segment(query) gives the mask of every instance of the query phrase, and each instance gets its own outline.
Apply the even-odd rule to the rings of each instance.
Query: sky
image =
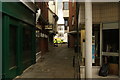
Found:
[[[62,0],[58,0],[58,18],[59,16],[58,24],[64,24],[63,14],[62,7],[63,7]]]

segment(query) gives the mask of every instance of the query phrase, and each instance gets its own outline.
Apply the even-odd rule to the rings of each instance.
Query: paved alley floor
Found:
[[[24,72],[20,77],[21,78],[74,78],[74,69],[72,65],[73,56],[74,52],[73,49],[67,47],[67,45],[63,44],[64,45],[60,45],[57,47],[52,47],[52,45],[49,49],[49,52],[44,55],[44,58],[42,62],[40,59],[39,59],[36,64],[33,65],[26,70]]]
[[[50,79],[55,78],[69,78],[73,79],[74,77],[73,59],[74,51],[72,48],[68,48],[67,45],[63,44],[64,45],[59,45],[59,47],[55,47],[51,46],[50,45],[49,52],[47,52],[44,56],[44,58],[41,62],[41,59],[38,59],[37,63],[31,66],[23,72],[24,73],[17,78],[21,78],[26,80],[26,78],[30,79],[31,80],[32,77],[33,80],[37,79],[39,80],[41,78],[47,78],[45,79],[52,78]],[[98,71],[99,73],[100,66],[93,66],[92,74],[93,78],[98,79],[98,78],[100,79],[107,78],[111,79],[109,78],[118,78],[118,76],[110,75],[109,75],[106,77],[104,77],[98,76]],[[84,65],[83,68],[81,65],[80,70],[81,73],[80,76],[83,80],[85,77],[85,69]]]

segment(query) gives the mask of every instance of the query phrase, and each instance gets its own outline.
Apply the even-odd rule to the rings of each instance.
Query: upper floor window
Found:
[[[63,29],[60,25],[58,28],[59,31],[63,30]]]
[[[30,0],[34,3],[35,3],[35,0]]]
[[[72,25],[74,25],[74,16],[72,16]]]
[[[72,0],[72,7],[74,7],[74,0]]]
[[[64,37],[64,34],[60,33],[59,32],[59,37]]]
[[[65,30],[67,30],[68,23],[68,19],[65,19],[64,22]]]
[[[63,2],[63,10],[68,10],[69,8],[69,2]]]
[[[66,27],[67,25],[68,27],[68,20],[67,19],[64,21]]]
[[[54,0],[53,5],[55,5],[55,1]]]

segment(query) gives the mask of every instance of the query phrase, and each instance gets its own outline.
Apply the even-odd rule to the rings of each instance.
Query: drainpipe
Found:
[[[85,31],[86,31],[85,35],[86,41],[86,45],[85,50],[86,48],[85,53],[85,78],[92,78],[92,4],[91,0],[86,0],[85,5]]]

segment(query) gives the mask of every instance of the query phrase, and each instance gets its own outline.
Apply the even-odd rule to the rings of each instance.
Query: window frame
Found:
[[[63,10],[69,10],[69,2],[64,2],[63,3]],[[65,4],[66,3],[68,4],[67,8],[64,6]]]

